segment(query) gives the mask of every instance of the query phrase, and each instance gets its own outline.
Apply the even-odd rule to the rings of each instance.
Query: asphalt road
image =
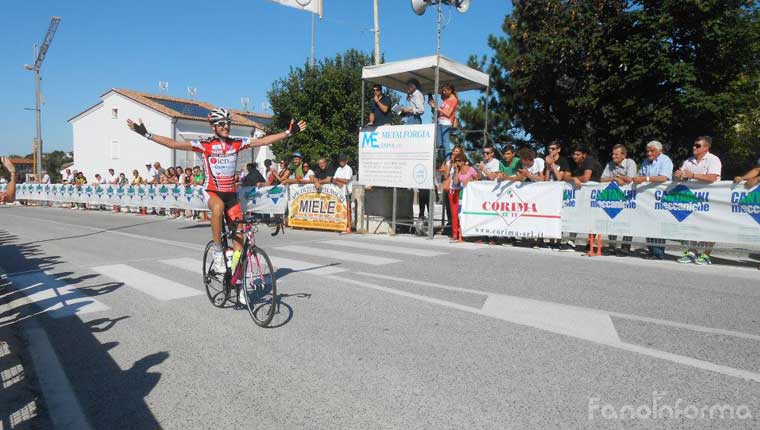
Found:
[[[9,309],[0,316],[0,324],[23,324],[31,337],[46,336],[54,352],[39,371],[48,408],[73,414],[57,422],[76,422],[76,404],[90,427],[101,429],[303,429],[409,429],[760,428],[760,272],[753,267],[682,265],[629,258],[589,257],[543,250],[434,241],[412,237],[364,236],[290,230],[274,239],[263,230],[256,241],[275,258],[283,305],[272,329],[255,327],[245,310],[212,308],[204,293],[200,273],[202,250],[210,235],[209,226],[191,221],[54,208],[0,207],[0,264],[10,275],[16,289],[0,296]]]

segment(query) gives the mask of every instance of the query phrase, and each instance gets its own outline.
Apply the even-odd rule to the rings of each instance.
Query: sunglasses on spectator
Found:
[[[701,149],[703,145],[701,144],[694,144],[693,147],[699,149],[700,147]]]

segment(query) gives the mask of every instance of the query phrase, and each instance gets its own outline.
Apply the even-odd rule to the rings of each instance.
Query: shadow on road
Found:
[[[0,284],[0,304],[3,310],[0,321],[23,332],[23,320],[33,318],[43,327],[84,413],[91,427],[97,429],[157,429],[161,427],[145,400],[161,379],[161,373],[150,370],[170,358],[168,351],[159,351],[139,358],[130,365],[124,366],[128,353],[120,351],[121,365],[115,361],[110,352],[120,345],[118,341],[102,342],[95,335],[106,333],[131,316],[106,317],[101,316],[86,321],[88,314],[74,314],[90,303],[86,298],[107,295],[119,289],[123,284],[119,282],[96,283],[100,275],[90,274],[74,277],[72,272],[56,270],[56,266],[63,263],[61,257],[44,255],[35,243],[18,244],[18,238],[0,229],[0,263],[6,271],[14,273],[26,272],[47,281],[25,285]],[[34,294],[40,299],[33,303],[18,299]],[[37,375],[46,369],[35,369]],[[42,391],[43,403],[47,402]]]
[[[107,232],[122,230],[130,228],[135,227],[152,224],[163,223],[167,222],[169,220],[158,220],[141,223],[133,224],[123,226],[115,227],[92,232],[68,236],[46,239],[30,242],[23,244],[24,246],[49,242],[73,239],[92,236],[101,234]],[[81,226],[84,227],[90,227],[88,226]]]

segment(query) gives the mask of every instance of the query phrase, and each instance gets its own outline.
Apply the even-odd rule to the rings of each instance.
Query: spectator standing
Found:
[[[205,182],[205,174],[202,169],[198,166],[193,167],[193,184],[202,186]]]
[[[570,164],[566,158],[561,155],[562,149],[562,143],[558,140],[553,140],[548,146],[545,161],[546,170],[545,175],[547,181],[564,181],[566,177],[572,175]]]
[[[495,157],[495,148],[490,144],[486,144],[483,151],[484,159],[481,163],[478,164],[478,169],[481,179],[492,180],[496,180],[503,169],[502,162]]]
[[[125,186],[129,184],[129,180],[126,177],[125,172],[124,174],[123,172],[119,174],[117,184],[119,186]]]
[[[370,104],[371,110],[369,116],[368,126],[379,126],[386,125],[391,123],[391,100],[389,96],[383,93],[381,85],[377,84],[373,86],[373,97]]]
[[[149,184],[157,184],[158,182],[156,179],[156,171],[152,164],[150,163],[146,163],[146,172],[144,180],[144,183]]]
[[[292,161],[285,170],[282,171],[280,175],[281,181],[287,183],[298,183],[303,176],[304,175],[302,163],[302,156],[300,152],[294,152],[292,156]]]
[[[277,185],[280,183],[278,174],[274,164],[271,159],[267,159],[264,164],[266,169],[266,176],[267,180],[266,185],[271,186]]]
[[[341,154],[338,158],[338,166],[335,170],[332,183],[342,188],[346,194],[346,199],[347,221],[346,231],[350,231],[351,223],[351,206],[352,202],[351,199],[352,187],[353,171],[347,162],[347,155]]]
[[[449,202],[449,193],[451,189],[450,187],[455,165],[454,160],[459,154],[465,155],[461,146],[457,145],[453,148],[452,152],[448,158],[441,166],[439,170],[442,175],[442,185],[444,196],[444,200],[443,205],[445,209],[447,223],[450,224],[452,220],[451,206]]]
[[[441,95],[441,101],[438,113],[438,149],[443,151],[444,158],[448,157],[453,149],[453,145],[451,141],[451,133],[453,128],[456,128],[456,113],[458,106],[458,97],[452,84],[446,84],[442,86]],[[429,95],[428,102],[431,108],[435,109],[436,101]]]
[[[760,183],[760,158],[758,158],[756,166],[744,175],[735,177],[734,182],[737,184],[744,182],[747,189],[751,188]]]
[[[521,167],[520,158],[516,156],[515,150],[512,145],[508,145],[502,152],[504,160],[501,164],[499,173],[498,178],[502,180],[508,177],[512,177],[516,175],[518,171]],[[544,166],[543,160],[542,162],[538,163],[542,166]],[[541,172],[541,173],[543,177],[543,172]]]
[[[693,145],[693,156],[686,160],[678,171],[674,173],[675,178],[682,181],[691,180],[706,184],[713,183],[720,180],[722,168],[722,164],[719,158],[713,154],[709,152],[712,142],[712,138],[708,136],[700,136],[695,141]],[[715,242],[701,242],[689,241],[689,247],[678,261],[680,263],[685,264],[693,262],[699,265],[711,265],[710,255]],[[698,248],[703,248],[701,254]]]
[[[71,169],[67,168],[66,170],[65,168],[65,174],[62,179],[66,181],[70,184],[74,182],[74,176],[72,173]]]
[[[627,157],[627,149],[623,144],[618,144],[613,147],[611,157],[611,161],[606,164],[601,176],[600,182],[615,182],[620,186],[631,184],[636,176],[637,168],[635,161]],[[621,248],[616,249],[615,244],[617,240],[617,235],[609,235],[609,245],[608,252],[619,256],[630,255],[632,236],[623,236]]]
[[[519,150],[519,158],[513,157],[519,161],[521,168],[517,170],[516,181],[537,182],[545,181],[545,161],[541,158],[537,158],[534,150],[524,147]]]
[[[307,161],[302,163],[302,167],[304,174],[304,175],[299,181],[300,184],[310,184],[314,182],[315,178],[313,170],[311,170],[310,165]]]
[[[242,178],[241,183],[242,186],[248,186],[257,187],[266,185],[266,180],[261,174],[254,163],[248,163],[246,166],[247,174]]]
[[[118,177],[115,173],[115,170],[112,168],[108,168],[108,173],[106,177],[106,184],[113,185],[119,184],[118,183]]]
[[[131,185],[135,186],[140,185],[144,183],[143,179],[139,174],[138,170],[133,170],[132,174],[132,178],[130,182]]]
[[[51,182],[50,176],[48,175],[47,171],[42,171],[42,175],[41,184],[50,184]]]
[[[456,242],[463,242],[461,229],[459,223],[459,203],[462,191],[469,182],[477,180],[478,174],[476,170],[467,164],[466,158],[462,152],[454,158],[454,169],[453,169],[449,195],[449,203],[451,207],[452,221],[452,234],[451,241]]]
[[[420,87],[419,82],[415,79],[410,79],[407,83],[407,100],[410,106],[402,108],[401,112],[406,124],[422,124],[422,116],[424,113],[425,108],[424,103],[424,97],[419,88]]]
[[[590,181],[595,182],[599,182],[602,172],[602,168],[599,162],[593,157],[589,156],[589,150],[585,146],[579,145],[573,153],[574,167],[569,175],[565,174],[565,181],[580,189],[581,185]],[[575,241],[578,232],[570,232],[569,239],[566,244],[562,247],[561,251],[575,251],[576,246]],[[589,248],[593,245],[589,243]]]
[[[673,170],[673,162],[667,155],[663,154],[663,147],[661,142],[654,140],[648,143],[646,147],[646,158],[642,163],[640,167],[638,176],[633,179],[634,184],[651,183],[664,183],[672,180]],[[644,258],[659,260],[663,260],[665,256],[665,239],[657,238],[646,238],[649,254]]]
[[[320,158],[317,163],[317,167],[313,169],[316,187],[319,189],[322,185],[331,183],[335,173],[335,169],[329,166],[328,162],[326,158]]]

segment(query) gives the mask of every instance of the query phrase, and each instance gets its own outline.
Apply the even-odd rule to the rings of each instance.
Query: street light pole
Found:
[[[42,177],[42,163],[43,145],[41,133],[41,106],[42,102],[41,87],[41,77],[39,68],[34,69],[35,77],[35,112],[36,132],[35,143],[36,153],[35,174],[35,178],[38,182]]]
[[[41,179],[42,165],[43,144],[41,134],[41,106],[42,102],[40,69],[58,26],[60,21],[60,17],[53,16],[43,42],[38,50],[35,43],[35,61],[33,65],[24,65],[25,70],[32,71],[35,73],[35,116],[36,125],[35,150],[36,157],[34,169],[34,173],[37,180]]]

